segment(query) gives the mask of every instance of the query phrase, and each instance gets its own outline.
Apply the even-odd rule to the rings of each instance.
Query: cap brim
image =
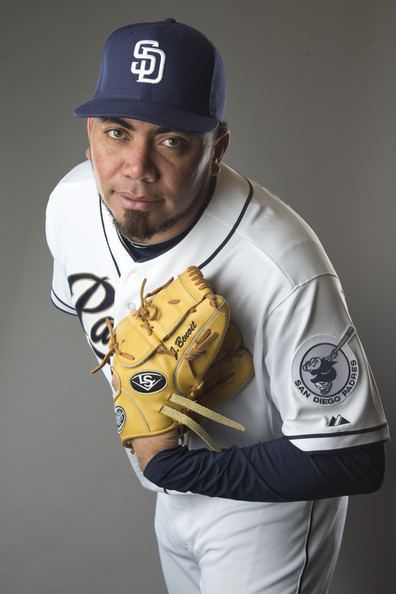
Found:
[[[81,105],[74,110],[74,115],[78,117],[125,117],[150,122],[166,128],[177,130],[182,130],[195,133],[204,133],[213,130],[219,123],[217,119],[209,116],[199,115],[188,112],[172,106],[150,102],[121,98],[97,98]]]

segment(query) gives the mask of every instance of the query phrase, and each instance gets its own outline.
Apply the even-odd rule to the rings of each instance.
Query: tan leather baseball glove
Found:
[[[221,362],[227,349],[221,350],[229,325],[229,309],[224,297],[215,294],[197,266],[191,266],[175,279],[170,279],[167,283],[151,293],[144,294],[145,281],[141,289],[141,304],[139,309],[131,312],[113,329],[110,321],[106,321],[110,334],[108,351],[101,363],[92,372],[97,372],[112,357],[113,382],[115,387],[114,404],[118,430],[122,444],[132,449],[132,440],[137,437],[160,435],[183,425],[196,433],[212,448],[218,450],[217,446],[196,419],[204,417],[239,430],[244,430],[242,425],[212,410],[219,403],[235,393],[237,387],[234,382],[232,388],[225,388],[226,396],[219,397],[218,391],[203,392],[205,375],[212,364]],[[204,394],[209,406],[203,406],[199,401],[200,394]],[[230,329],[227,337],[234,336]],[[244,378],[252,373],[245,371]]]

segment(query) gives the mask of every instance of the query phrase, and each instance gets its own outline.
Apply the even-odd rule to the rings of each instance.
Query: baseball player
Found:
[[[339,552],[347,507],[347,495],[372,492],[381,486],[384,469],[383,443],[388,439],[388,431],[377,388],[356,330],[348,312],[339,279],[315,234],[297,214],[269,191],[222,163],[230,138],[224,119],[226,88],[224,65],[218,52],[205,35],[170,18],[162,22],[133,24],[114,31],[106,42],[99,79],[93,99],[77,108],[74,114],[86,118],[89,143],[86,162],[78,165],[61,180],[50,197],[47,212],[47,239],[54,260],[52,302],[62,311],[78,317],[90,345],[99,360],[105,355],[109,338],[108,318],[116,324],[130,311],[139,307],[141,284],[146,277],[148,290],[153,290],[194,263],[227,300],[234,319],[253,358],[255,375],[233,398],[221,406],[221,412],[246,426],[243,433],[207,421],[205,425],[222,449],[213,453],[194,435],[187,446],[179,444],[176,430],[159,436],[135,439],[127,455],[143,486],[158,492],[155,524],[165,581],[171,594],[229,592],[244,594],[326,594]],[[103,370],[111,384],[111,371],[107,364]]]

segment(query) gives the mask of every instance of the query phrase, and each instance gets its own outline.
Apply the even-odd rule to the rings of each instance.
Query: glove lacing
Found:
[[[134,356],[128,353],[122,351],[119,347],[113,327],[112,323],[110,319],[106,319],[105,324],[109,332],[109,337],[108,350],[101,361],[98,366],[91,370],[91,373],[95,373],[104,367],[104,366],[109,360],[111,356],[115,353],[126,358],[130,360],[134,360],[135,358]]]

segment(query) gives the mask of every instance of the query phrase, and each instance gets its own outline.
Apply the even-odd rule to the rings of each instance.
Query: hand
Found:
[[[177,447],[178,443],[178,430],[173,430],[166,433],[156,436],[141,437],[133,439],[132,445],[138,460],[139,465],[143,472],[148,463],[155,455],[161,451]]]

